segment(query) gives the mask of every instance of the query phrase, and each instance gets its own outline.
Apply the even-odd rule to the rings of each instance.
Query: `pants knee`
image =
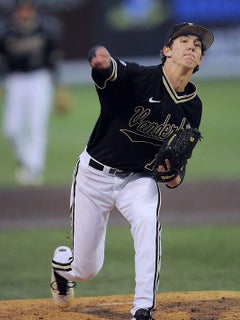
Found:
[[[75,281],[84,282],[88,281],[94,278],[100,271],[102,267],[102,264],[101,266],[91,265],[80,265],[82,264],[74,265],[74,262],[72,266],[72,271],[74,275]]]

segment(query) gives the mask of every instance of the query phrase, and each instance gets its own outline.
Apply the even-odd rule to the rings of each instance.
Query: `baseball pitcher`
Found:
[[[71,192],[71,203],[73,242],[72,248],[61,246],[55,250],[52,262],[52,274],[51,287],[53,298],[58,305],[64,307],[69,305],[73,298],[75,282],[89,280],[96,276],[103,266],[106,230],[111,210],[116,207],[129,223],[134,242],[135,258],[135,294],[131,314],[133,320],[151,320],[156,304],[156,296],[159,285],[159,276],[161,261],[161,229],[160,217],[161,195],[160,190],[165,185],[170,188],[175,188],[182,183],[185,173],[185,169],[194,148],[201,136],[199,130],[203,105],[197,94],[196,87],[190,80],[193,73],[199,69],[205,51],[209,49],[213,41],[213,33],[206,28],[192,23],[181,23],[172,27],[162,51],[162,63],[155,66],[142,66],[136,63],[122,61],[112,56],[104,46],[93,47],[89,53],[89,61],[92,68],[92,76],[101,106],[100,113],[85,150],[81,153],[76,165]]]

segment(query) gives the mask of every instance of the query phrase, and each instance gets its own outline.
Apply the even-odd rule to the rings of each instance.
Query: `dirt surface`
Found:
[[[54,305],[52,299],[20,300],[0,301],[1,319],[22,320],[54,320],[58,319],[65,320],[115,320],[130,319],[131,317],[129,312],[132,305],[132,295],[122,295],[120,296],[108,296],[84,298],[76,298],[70,307],[65,309],[61,309]],[[239,320],[240,316],[240,292],[212,291],[207,291],[203,292],[162,293],[158,295],[157,311],[153,315],[155,320]]]
[[[172,190],[162,187],[162,202],[161,221],[163,225],[215,225],[224,224],[233,225],[240,224],[240,181],[216,182],[211,181],[204,183],[186,183],[177,189]],[[69,212],[68,208],[69,198],[69,187],[61,187],[57,188],[24,188],[6,189],[0,188],[0,230],[46,227],[50,228],[69,227]],[[58,319],[65,320],[114,320],[131,319],[129,312],[131,308],[133,296],[128,295],[108,296],[85,298],[76,298],[72,306],[63,310],[54,305],[52,299],[16,300],[0,301],[0,319],[25,320],[54,320]],[[240,292],[222,291],[208,291],[202,292],[159,293],[157,303],[157,310],[154,316],[155,320],[240,320]],[[127,223],[115,208],[110,215],[110,226],[122,225]]]

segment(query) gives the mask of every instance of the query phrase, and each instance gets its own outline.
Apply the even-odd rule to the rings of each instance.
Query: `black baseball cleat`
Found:
[[[131,319],[134,320],[154,320],[151,316],[151,314],[149,310],[147,309],[141,309],[137,310],[133,318]]]

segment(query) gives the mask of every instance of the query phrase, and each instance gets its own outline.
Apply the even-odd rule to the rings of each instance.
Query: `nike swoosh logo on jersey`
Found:
[[[150,97],[149,100],[150,103],[161,103],[161,100],[154,100],[153,97]]]

